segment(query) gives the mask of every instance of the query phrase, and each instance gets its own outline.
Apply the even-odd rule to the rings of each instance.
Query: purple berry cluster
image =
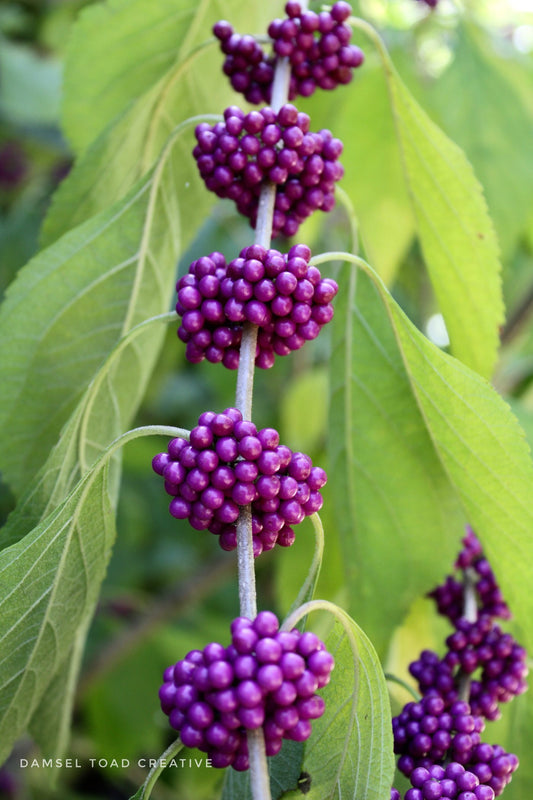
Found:
[[[289,0],[285,7],[286,19],[274,19],[267,30],[272,43],[272,55],[267,56],[253,36],[236,34],[229,22],[223,20],[215,24],[213,31],[220,44],[222,52],[226,55],[223,68],[234,89],[242,94],[251,104],[270,103],[275,65],[278,57],[288,57],[291,69],[289,99],[311,96],[317,88],[331,90],[352,80],[353,70],[363,64],[364,56],[359,47],[350,44],[351,29],[346,23],[351,13],[351,6],[345,2],[336,2],[330,10],[317,13],[303,9],[296,0]]]
[[[244,322],[249,322],[259,327],[255,363],[257,367],[266,369],[273,366],[276,355],[286,355],[302,347],[304,343],[317,337],[323,326],[332,319],[334,311],[331,303],[339,288],[332,279],[322,279],[319,269],[308,265],[311,253],[307,245],[299,244],[292,247],[286,256],[276,250],[253,245],[243,249],[238,257],[227,265],[223,255],[214,252],[191,263],[188,273],[177,281],[177,311],[182,319],[177,335],[186,345],[186,357],[192,364],[206,359],[213,363],[221,363],[229,369],[236,369],[239,364],[239,350]]]
[[[220,43],[220,48],[226,57],[223,64],[223,71],[228,77],[233,88],[244,96],[247,101],[253,104],[270,103],[276,60],[274,56],[267,56],[261,46],[253,36],[248,34],[242,35],[236,34],[232,25],[227,20],[220,20],[213,27],[213,33]],[[289,94],[289,99],[293,99],[297,95],[293,92]]]
[[[527,690],[526,677],[528,673],[526,650],[493,622],[496,617],[509,619],[510,612],[503,598],[489,563],[483,554],[480,542],[469,527],[456,563],[457,569],[468,570],[477,577],[474,583],[478,602],[478,617],[473,623],[462,617],[463,585],[453,576],[448,576],[445,583],[429,594],[435,600],[439,612],[450,620],[456,630],[445,640],[449,650],[443,658],[431,651],[423,651],[419,660],[410,664],[410,672],[417,679],[421,692],[425,693],[435,690],[450,703],[458,699],[458,685],[461,676],[468,676],[470,680],[470,703],[474,714],[483,716],[489,720],[497,720],[501,715],[500,704],[508,701]]]
[[[476,575],[476,590],[479,600],[481,612],[495,618],[509,619],[511,615],[508,607],[504,600],[489,562],[483,555],[481,545],[471,528],[467,526],[467,534],[462,541],[464,546],[457,559],[455,567],[462,570],[469,569]],[[443,584],[437,587],[428,595],[435,600],[440,614],[447,617],[454,624],[463,615],[463,587],[461,582],[450,574]]]
[[[400,715],[394,718],[393,725],[395,752],[410,757],[404,762],[409,771],[422,763],[437,763],[442,761],[448,756],[454,761],[464,764],[469,763],[474,747],[481,742],[480,735],[484,728],[483,718],[472,715],[469,704],[463,701],[456,701],[448,709],[443,698],[435,694],[427,694],[419,703],[411,702],[406,705]]]
[[[510,614],[479,542],[471,529],[467,529],[464,546],[456,562],[456,567],[473,575],[478,609],[476,621],[471,621],[463,616],[465,587],[454,576],[448,576],[445,583],[429,594],[435,599],[439,612],[450,619],[455,631],[445,639],[448,650],[443,658],[426,649],[409,668],[418,683],[422,696],[421,701],[408,703],[399,715],[393,718],[394,748],[399,757],[398,769],[410,779],[412,786],[405,794],[405,800],[489,800],[501,794],[518,765],[517,757],[504,751],[502,747],[481,743],[481,735],[485,726],[484,720],[496,720],[501,714],[500,705],[526,690],[527,663],[525,650],[507,633],[494,624],[494,617],[508,618]],[[391,794],[391,800],[397,800],[397,794]]]
[[[321,508],[323,500],[320,491],[327,481],[326,472],[319,467],[314,467],[309,456],[279,444],[279,435],[275,429],[266,428],[259,431],[252,422],[243,420],[241,412],[230,407],[222,413],[204,412],[191,432],[189,443],[179,437],[168,444],[168,452],[156,455],[152,463],[154,471],[164,477],[166,492],[173,496],[168,510],[174,518],[185,519],[197,530],[208,530],[219,537],[220,546],[225,550],[234,550],[237,545],[235,524],[242,507],[251,504],[254,556],[273,548],[276,544],[287,547],[293,544],[295,537],[293,526]]]
[[[343,148],[342,142],[325,129],[315,133],[309,131],[310,117],[291,104],[285,104],[277,113],[269,106],[246,113],[234,105],[224,110],[224,121],[215,124],[201,123],[195,129],[197,144],[193,151],[200,174],[207,188],[221,198],[228,198],[234,201],[239,212],[250,219],[253,228],[256,223],[259,197],[266,181],[277,187],[273,220],[272,236],[294,236],[301,223],[316,210],[331,211],[335,204],[334,185],[344,174],[342,166],[338,160]]]
[[[499,794],[487,783],[481,783],[475,768],[471,770],[456,762],[451,762],[445,765],[430,764],[427,768],[421,767],[414,769],[410,776],[412,787],[405,793],[405,800],[491,800]]]
[[[526,650],[514,641],[510,634],[505,633],[486,616],[481,616],[477,622],[471,623],[464,619],[457,620],[457,630],[446,639],[449,650],[442,659],[433,651],[423,651],[419,660],[412,663],[409,668],[412,675],[417,679],[420,689],[424,693],[435,690],[450,703],[458,698],[458,680],[461,675],[469,676],[479,673],[479,678],[470,680],[470,702],[473,714],[479,714],[490,720],[500,719],[501,713],[500,704],[508,702],[527,690],[526,678],[528,673]]]
[[[240,771],[248,769],[249,764],[246,732],[260,728],[264,731],[267,756],[273,756],[280,751],[283,738],[303,742],[311,735],[311,721],[324,713],[324,700],[315,692],[329,683],[335,660],[315,634],[296,630],[280,632],[277,617],[271,611],[261,611],[253,622],[245,617],[236,618],[231,625],[231,644],[227,647],[211,642],[202,650],[191,651],[184,659],[166,669],[159,695],[163,712],[168,715],[171,726],[179,732],[182,742],[189,747],[195,747],[208,754],[214,767],[230,767]]]

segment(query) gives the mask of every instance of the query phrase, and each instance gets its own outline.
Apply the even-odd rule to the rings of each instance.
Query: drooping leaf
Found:
[[[66,88],[65,113],[68,131],[70,117],[83,140],[84,153],[56,194],[45,225],[43,241],[48,245],[66,231],[120,199],[153,164],[173,129],[185,119],[201,114],[222,114],[224,107],[238,100],[221,68],[223,57],[216,46],[200,47],[209,37],[212,24],[218,19],[226,18],[243,32],[255,32],[265,29],[271,14],[283,6],[278,0],[267,7],[262,4],[248,4],[245,8],[236,0],[219,0],[213,3],[192,3],[187,0],[178,5],[172,0],[160,4],[147,0],[137,0],[133,3],[115,0],[116,10],[109,5],[87,9],[75,31],[66,70],[72,81]],[[214,199],[200,183],[192,155],[192,135],[183,148],[179,185],[186,200],[182,207],[184,236],[187,240],[197,230]],[[90,113],[92,92],[96,89],[91,71],[96,49],[102,46],[100,26],[111,14],[113,18],[113,36],[117,39],[119,54],[117,62],[112,57],[103,69],[105,81],[109,80],[109,108],[97,104],[98,114]],[[153,38],[145,36],[144,27],[149,21],[158,19],[157,31],[165,21],[164,40],[174,41],[174,51],[153,64],[141,81],[135,80],[135,72],[122,74],[121,59],[134,60],[136,65],[152,58]]]
[[[498,331],[503,319],[503,305],[497,242],[482,190],[462,150],[437,127],[415,100],[397,73],[381,41],[366,23],[359,23],[377,43],[388,85],[405,176],[414,209],[417,233],[438,303],[446,322],[453,354],[486,378],[490,378],[494,367],[499,342]]]
[[[471,25],[462,24],[459,28],[459,34],[454,57],[448,69],[428,94],[428,100],[436,110],[449,134],[466,152],[484,189],[504,255],[511,255],[530,218],[533,205],[533,163],[529,156],[530,144],[533,133],[533,115],[503,71],[501,58],[496,57],[483,33]]]
[[[337,497],[352,607],[378,648],[383,647],[392,629],[415,599],[441,580],[443,571],[452,562],[466,519],[479,535],[507,599],[531,642],[533,602],[529,587],[533,580],[531,533],[533,517],[528,499],[533,483],[533,468],[524,436],[509,408],[485,380],[429,342],[410,322],[372,270],[359,261],[365,272],[343,274],[335,318],[330,429],[332,468],[329,479]]]
[[[351,267],[343,267],[339,280],[332,340],[330,420],[328,445],[330,452],[329,486],[337,511],[335,521],[342,537],[347,588],[351,598],[351,611],[382,654],[394,627],[398,625],[413,599],[441,579],[443,564],[452,563],[464,522],[443,468],[435,454],[433,444],[413,395],[385,308],[370,278]]]
[[[180,57],[180,53],[190,52],[200,34],[202,41],[210,36],[210,27],[203,24],[206,3],[196,3],[189,0],[178,3],[173,0],[160,0],[156,3],[143,0],[112,0],[106,4],[98,3],[83,10],[73,31],[67,52],[63,112],[64,128],[71,144],[76,152],[81,152],[88,146],[113,118],[160,79]]]
[[[180,168],[171,140],[155,169],[123,201],[74,230],[32,260],[13,283],[0,310],[0,335],[10,344],[0,353],[0,366],[3,376],[0,398],[0,459],[6,478],[17,492],[24,490],[44,462],[61,429],[121,337],[148,318],[168,311],[180,238],[176,167]],[[85,467],[127,426],[141,398],[163,338],[163,326],[153,326],[120,352],[120,356],[104,371],[101,385],[93,393],[101,404],[85,416],[85,438],[78,458]],[[31,308],[31,326],[27,321]]]
[[[335,657],[335,666],[330,683],[320,692],[325,702],[324,715],[313,722],[313,734],[306,744],[302,772],[307,774],[308,790],[305,795],[311,800],[388,800],[394,772],[391,715],[387,688],[381,666],[372,644],[358,625],[342,612],[342,626],[336,619],[334,628],[325,641],[327,650]]]
[[[30,725],[35,729],[35,714],[46,709],[47,715],[40,739],[48,729],[53,738],[47,745],[60,747],[64,744],[77,671],[88,625],[93,614],[115,537],[114,515],[109,490],[109,464],[114,452],[130,440],[155,433],[180,434],[180,429],[150,427],[132,430],[120,437],[85,474],[66,498],[25,537],[0,552],[0,635],[3,645],[0,661],[0,762],[8,755],[13,744]],[[70,685],[63,687],[65,706],[60,720],[51,720],[50,713],[58,701],[58,679],[69,675]],[[49,689],[52,693],[48,703],[44,695]]]
[[[106,472],[105,467],[89,475],[59,508],[30,534],[16,544],[3,550],[0,555],[0,634],[3,644],[0,666],[0,763],[8,755],[13,744],[26,729],[50,684],[69,654],[79,627],[93,610],[105,572],[115,534],[114,523],[106,487]]]
[[[367,257],[388,285],[392,282],[399,266],[415,234],[415,223],[406,186],[386,82],[381,71],[366,52],[367,60],[356,73],[353,83],[334,92],[317,92],[304,106],[313,119],[329,128],[345,144],[341,159],[345,173],[340,185],[348,194],[356,210],[360,236]],[[365,42],[362,46],[368,51]]]

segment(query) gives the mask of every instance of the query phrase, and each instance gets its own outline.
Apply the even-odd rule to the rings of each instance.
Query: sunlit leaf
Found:
[[[137,0],[133,3],[117,0],[113,3],[87,9],[75,29],[66,71],[72,83],[67,83],[65,106],[67,129],[82,140],[84,153],[56,194],[44,230],[44,243],[49,244],[66,231],[120,199],[153,164],[174,128],[185,119],[200,114],[221,114],[225,106],[242,100],[233,91],[221,68],[223,57],[214,43],[205,47],[200,46],[209,39],[212,24],[219,18],[229,19],[243,33],[264,30],[275,11],[281,11],[282,3],[250,4],[243,8],[237,0],[220,0],[216,2],[186,3],[186,9],[177,9],[174,0],[155,3],[150,0]],[[187,241],[200,226],[214,199],[199,180],[192,154],[192,133],[181,152],[180,189],[185,202],[181,207],[183,235]],[[117,54],[101,60],[99,79],[94,79],[93,63],[106,35],[117,40]],[[173,44],[171,50],[154,60],[154,32]],[[99,80],[103,80],[106,102],[96,104],[97,114],[91,99],[98,90]],[[136,72],[144,60],[151,64],[140,80]],[[114,21],[103,38],[101,27],[111,14]],[[133,70],[124,72],[124,61],[136,65]],[[151,23],[155,26],[147,37],[144,29]]]
[[[488,379],[492,375],[499,343],[498,331],[503,319],[503,306],[497,241],[481,188],[462,150],[435,125],[413,97],[397,73],[381,41],[370,26],[362,22],[358,26],[370,34],[379,50],[388,86],[405,175],[415,214],[417,232],[438,303],[446,322],[454,355]]]
[[[532,640],[533,599],[528,588],[533,582],[531,533],[533,517],[528,499],[533,485],[533,468],[524,436],[510,410],[489,384],[468,368],[430,343],[410,322],[369,267],[357,274],[344,269],[334,325],[334,351],[332,361],[331,442],[332,468],[329,480],[338,500],[338,525],[343,533],[347,575],[355,614],[380,648],[415,598],[439,582],[454,557],[466,519],[480,536],[507,599]]]
[[[345,173],[340,185],[348,194],[356,212],[361,240],[367,257],[387,284],[391,284],[415,234],[415,222],[406,185],[386,82],[381,70],[373,61],[366,41],[356,42],[365,48],[367,59],[357,72],[352,83],[345,87],[339,87],[336,92],[317,92],[304,106],[313,120],[318,120],[344,142],[344,149],[341,158]]]

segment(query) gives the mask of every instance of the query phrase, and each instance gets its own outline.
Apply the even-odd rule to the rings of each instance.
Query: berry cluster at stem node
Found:
[[[343,168],[338,160],[343,148],[342,142],[325,129],[315,133],[309,131],[310,117],[291,104],[285,104],[277,113],[269,106],[246,113],[236,106],[226,108],[223,121],[215,124],[201,123],[195,129],[197,144],[193,151],[200,174],[207,188],[219,197],[233,199],[239,212],[250,219],[252,227],[256,226],[259,196],[267,183],[277,187],[272,227],[272,237],[280,235],[291,236],[295,235],[301,223],[316,210],[331,211],[335,204],[334,185],[343,175]]]
[[[253,104],[270,103],[275,66],[278,58],[288,58],[291,70],[288,96],[291,101],[298,96],[309,97],[317,88],[331,90],[342,84],[348,84],[353,79],[353,71],[363,63],[364,55],[360,48],[350,43],[352,31],[346,23],[351,14],[351,6],[345,2],[336,2],[329,11],[315,12],[302,9],[301,4],[292,0],[285,5],[286,18],[273,20],[268,27],[268,34],[272,42],[272,55],[267,55],[253,36],[236,34],[230,23],[222,19],[214,25],[213,31],[226,57],[222,69],[229,78],[233,88],[244,95],[247,101]]]
[[[500,705],[525,691],[528,670],[525,649],[493,622],[496,617],[510,618],[510,612],[504,601],[491,568],[473,531],[469,527],[455,566],[469,576],[469,590],[475,595],[476,607],[475,619],[464,617],[466,586],[453,576],[448,576],[445,582],[429,594],[436,602],[438,612],[447,617],[455,628],[445,641],[449,651],[441,658],[434,651],[424,650],[417,661],[411,663],[409,670],[418,683],[422,696],[421,701],[408,703],[399,715],[393,718],[394,750],[399,755],[398,769],[409,778],[411,785],[403,800],[491,800],[501,794],[518,765],[518,758],[497,745],[484,744],[481,739],[486,720],[495,720],[501,716]],[[393,788],[390,800],[399,800],[399,796]]]
[[[208,411],[200,415],[197,426],[191,431],[189,443],[178,437],[168,444],[168,451],[155,456],[152,463],[154,471],[165,478],[165,490],[173,497],[169,507],[171,515],[179,519],[187,519],[194,529],[207,530],[218,536],[221,548],[230,551],[237,547],[236,522],[242,508],[251,504],[253,545],[255,557],[277,545],[288,547],[293,544],[295,537],[293,526],[320,509],[323,501],[320,491],[328,479],[323,468],[313,466],[310,457],[279,443],[279,435],[273,427],[258,430],[252,422],[243,420],[241,412],[232,407],[220,414]]]
[[[253,621],[241,616],[231,622],[231,644],[227,647],[211,642],[202,650],[193,650],[182,660],[166,669],[159,695],[163,712],[168,715],[171,726],[179,732],[183,745],[197,748],[209,755],[213,766],[220,768],[230,766],[239,771],[249,769],[247,731],[263,729],[267,756],[277,755],[285,739],[303,742],[311,735],[311,721],[321,716],[324,710],[324,700],[315,692],[329,683],[334,660],[321,640],[312,632],[280,631],[277,617],[271,611],[261,611]]]
[[[259,326],[255,362],[255,366],[265,369],[273,366],[276,355],[283,356],[302,347],[306,341],[316,338],[324,325],[332,319],[334,311],[332,301],[338,290],[336,282],[330,279],[322,279],[319,269],[308,264],[312,253],[306,245],[297,244],[285,255],[276,250],[253,245],[243,249],[239,257],[227,264],[223,255],[216,252],[196,260],[190,265],[188,273],[178,280],[176,309],[182,320],[177,336],[186,344],[186,358],[193,363],[200,363],[204,358],[213,363],[221,363],[229,369],[237,369],[240,358],[240,346],[244,322]]]
[[[462,570],[469,569],[476,575],[475,587],[479,600],[480,612],[495,618],[509,619],[511,615],[508,607],[504,600],[489,562],[483,555],[481,545],[471,528],[467,526],[467,533],[463,540],[464,546],[456,561],[455,567]],[[435,588],[429,595],[435,600],[439,613],[448,618],[453,624],[463,615],[463,584],[452,575],[448,575],[443,584]]]

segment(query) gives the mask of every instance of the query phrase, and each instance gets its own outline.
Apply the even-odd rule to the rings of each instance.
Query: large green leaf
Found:
[[[334,92],[317,92],[304,106],[316,125],[326,125],[345,144],[341,159],[345,172],[341,185],[348,194],[357,214],[360,236],[367,258],[375,267],[385,282],[390,284],[415,234],[415,223],[406,186],[386,81],[377,64],[370,57],[358,71],[351,85],[339,88]]]
[[[494,367],[499,342],[498,331],[504,317],[497,242],[482,190],[463,152],[434,124],[412,96],[398,74],[381,40],[369,25],[359,20],[354,22],[369,34],[378,47],[388,85],[405,175],[415,214],[417,232],[437,300],[446,322],[454,355],[484,376],[490,377]]]
[[[23,491],[45,460],[66,420],[118,341],[141,321],[166,311],[170,303],[180,236],[176,169],[180,164],[173,147],[176,133],[155,169],[120,203],[78,227],[31,261],[21,272],[9,290],[0,312],[0,336],[10,343],[0,354],[3,382],[0,400],[0,456],[5,475],[17,492]],[[121,351],[98,386],[96,406],[85,418],[85,439],[78,458],[85,468],[129,422],[138,405],[165,332],[161,326],[154,326]],[[33,314],[28,326],[28,309]]]
[[[168,435],[185,433],[179,429],[149,427],[132,430],[117,439],[76,484],[66,498],[23,538],[0,551],[0,636],[3,646],[0,662],[0,762],[8,755],[14,742],[29,726],[47,750],[64,747],[67,735],[75,683],[88,625],[92,616],[106,570],[115,536],[114,515],[109,487],[109,466],[114,453],[123,445],[137,437],[162,433]],[[63,709],[58,701],[62,691]],[[54,719],[54,711],[60,714]]]
[[[391,717],[388,694],[382,669],[373,646],[361,628],[345,614],[339,611],[340,625],[338,620],[325,642],[327,650],[335,656],[335,666],[330,683],[320,692],[325,702],[325,714],[313,722],[313,734],[306,744],[302,771],[308,774],[309,788],[307,795],[310,800],[388,800],[394,772]]]
[[[458,43],[450,66],[428,94],[428,100],[436,110],[446,130],[466,152],[484,188],[504,255],[511,255],[530,218],[533,202],[533,162],[530,156],[530,145],[533,134],[533,115],[503,71],[501,58],[495,56],[481,31],[471,26],[462,25],[459,29]]]
[[[174,41],[174,56],[153,66],[141,82],[122,74],[120,62],[109,59],[105,71],[115,78],[110,85],[113,100],[111,109],[95,123],[90,98],[94,89],[91,68],[95,48],[101,48],[100,17],[111,15],[110,5],[88,9],[74,35],[79,51],[73,46],[71,59],[67,61],[67,76],[71,75],[72,91],[66,90],[65,113],[85,136],[85,130],[93,131],[84,144],[85,152],[56,194],[44,231],[44,242],[49,243],[70,228],[85,220],[117,200],[150,168],[173,129],[184,119],[200,114],[221,114],[225,106],[242,100],[233,91],[222,69],[223,56],[215,46],[200,47],[210,36],[212,24],[221,17],[229,19],[243,32],[263,31],[271,14],[282,8],[282,3],[248,4],[244,9],[238,0],[223,0],[193,4],[187,1],[157,3],[147,0],[125,3],[119,0],[120,12],[113,15],[113,30],[125,58],[136,59],[150,58],[145,51],[144,22],[155,16],[162,21],[167,14],[168,34]],[[183,147],[180,186],[187,201],[181,211],[188,216],[182,227],[187,238],[197,230],[213,201],[199,179],[192,155],[193,134]],[[115,95],[115,87],[123,91]]]
[[[444,469],[436,456],[432,440],[416,402],[385,306],[370,278],[351,267],[344,267],[340,275],[333,330],[331,370],[331,396],[329,440],[330,456],[329,486],[339,510],[335,518],[344,540],[344,553],[348,590],[352,599],[351,611],[371,638],[382,654],[392,632],[416,597],[440,580],[444,566],[452,563],[464,522]],[[434,557],[436,549],[442,562]]]
[[[205,14],[206,1],[199,3],[188,0],[157,0],[111,0],[106,3],[97,3],[82,11],[69,42],[66,61],[63,114],[64,127],[71,144],[76,152],[82,152],[117,114],[124,110],[131,101],[139,96],[161,78],[182,53],[189,52],[199,33],[203,40],[210,36],[210,27],[196,27]]]
[[[533,599],[529,588],[533,581],[532,536],[533,516],[528,499],[533,485],[533,468],[524,436],[509,408],[484,379],[433,345],[413,326],[371,269],[358,260],[364,271],[343,276],[335,317],[330,432],[332,470],[329,478],[338,501],[338,524],[343,536],[348,579],[354,613],[379,647],[383,647],[394,627],[414,599],[437,583],[453,557],[466,518],[480,536],[506,596],[530,642],[533,638]]]
[[[108,561],[114,536],[114,521],[106,486],[106,471],[104,467],[88,475],[62,505],[30,534],[16,544],[3,550],[0,555],[0,638],[3,644],[0,666],[0,762],[8,755],[14,742],[25,730],[52,680],[68,657],[79,627],[93,610]]]
[[[60,668],[55,674],[29,721],[28,728],[29,733],[39,746],[42,753],[49,757],[61,757],[66,751],[70,733],[70,728],[76,692],[76,688],[88,629],[92,620],[94,608],[89,604],[79,624],[71,649]]]

